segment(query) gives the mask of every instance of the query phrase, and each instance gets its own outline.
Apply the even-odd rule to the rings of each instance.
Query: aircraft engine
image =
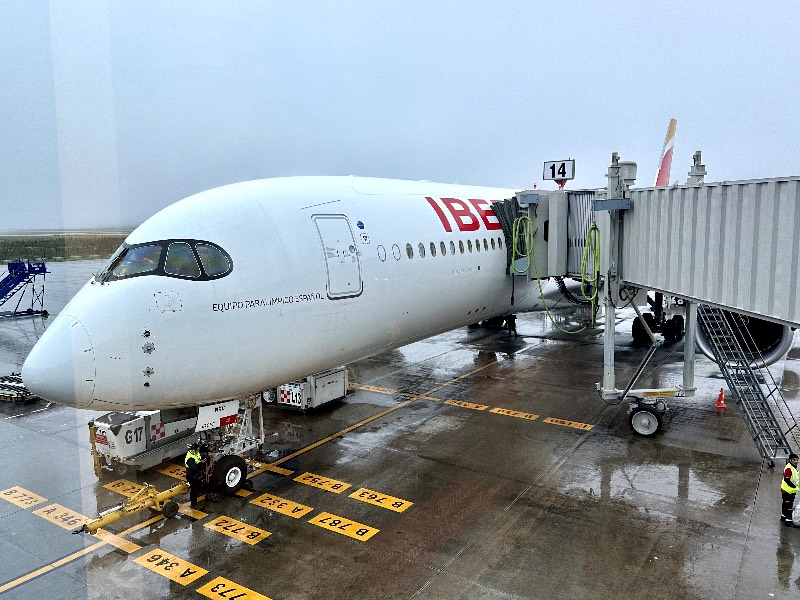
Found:
[[[739,343],[745,354],[751,358],[751,367],[758,368],[768,366],[778,361],[789,351],[793,343],[794,330],[790,327],[761,319],[724,310],[727,319],[736,335]],[[696,337],[697,346],[703,354],[715,361],[713,352],[702,328],[698,325]]]

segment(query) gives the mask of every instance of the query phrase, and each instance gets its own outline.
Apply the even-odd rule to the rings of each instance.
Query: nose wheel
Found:
[[[630,403],[629,412],[629,423],[635,434],[644,437],[653,437],[661,428],[664,414],[667,409],[666,403],[662,400],[649,401],[637,400]]]

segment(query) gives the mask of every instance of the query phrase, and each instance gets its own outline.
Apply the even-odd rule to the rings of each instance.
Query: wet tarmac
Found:
[[[177,481],[156,467],[143,473],[97,479],[93,471],[86,423],[100,413],[38,403],[28,405],[0,404],[0,590],[6,599],[196,598],[246,599],[547,599],[562,598],[721,599],[800,598],[800,532],[780,525],[780,471],[763,465],[734,404],[719,412],[713,404],[724,381],[711,361],[697,358],[697,397],[672,399],[660,433],[652,438],[635,437],[628,424],[626,406],[603,403],[593,385],[602,378],[602,329],[567,336],[553,327],[543,313],[518,317],[518,337],[483,328],[461,329],[350,365],[351,394],[308,414],[268,405],[264,425],[270,435],[256,460],[275,467],[252,477],[254,493],[205,503],[200,514],[167,520],[142,512],[107,528],[131,544],[114,544],[87,534],[71,535],[74,521],[121,502],[131,483],[167,488]],[[25,355],[46,326],[46,318],[0,319],[0,375],[19,370]],[[45,306],[55,314],[101,262],[51,264]],[[670,386],[682,382],[682,343],[659,348],[643,376],[642,387]],[[631,313],[623,312],[617,326],[617,381],[626,382],[646,350],[630,343]],[[800,347],[772,369],[793,411],[799,415]],[[558,314],[564,327],[582,316],[569,312]]]

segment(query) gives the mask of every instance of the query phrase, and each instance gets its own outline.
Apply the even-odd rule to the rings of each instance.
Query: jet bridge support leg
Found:
[[[688,397],[694,396],[696,389],[694,385],[696,345],[695,343],[697,324],[697,302],[686,301],[686,321],[684,343],[683,388],[684,395]]]

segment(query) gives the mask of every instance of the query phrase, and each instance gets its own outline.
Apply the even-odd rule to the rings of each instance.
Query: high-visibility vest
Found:
[[[784,477],[781,483],[781,489],[788,493],[798,493],[798,486],[800,483],[800,477],[798,471],[796,467],[790,463],[786,463],[786,468],[789,468],[791,472],[791,476],[790,478],[792,485],[787,484]]]
[[[190,449],[187,453],[185,459],[185,466],[188,470],[189,466],[189,459],[194,459],[198,465],[202,460],[202,458],[198,450]]]

